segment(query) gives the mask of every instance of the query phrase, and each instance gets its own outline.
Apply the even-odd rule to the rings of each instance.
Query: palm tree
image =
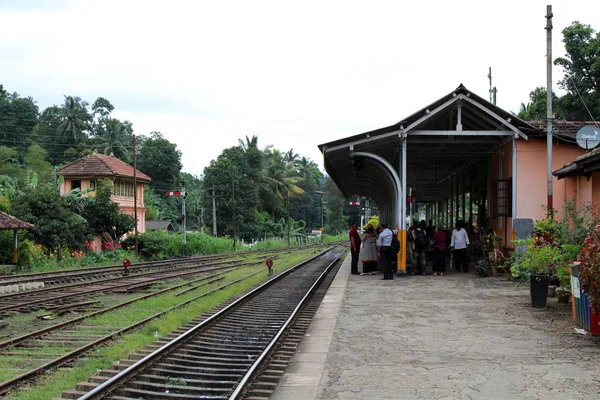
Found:
[[[302,158],[298,160],[297,165],[297,170],[299,176],[306,180],[312,180],[316,183],[324,176],[319,169],[317,164],[308,158],[303,156]]]
[[[258,147],[258,137],[254,134],[251,139],[246,135],[245,140],[244,142],[242,139],[238,139],[239,144],[243,151],[246,152],[250,149],[257,149]]]
[[[92,121],[92,118],[87,109],[89,103],[82,101],[80,97],[65,96],[65,102],[60,109],[60,114],[61,122],[58,128],[58,136],[62,139],[71,139],[76,142],[85,140],[87,137],[86,132],[89,128]]]
[[[95,149],[101,153],[107,155],[112,154],[116,157],[126,161],[129,159],[129,152],[125,143],[128,143],[130,139],[127,130],[127,126],[117,119],[111,118],[107,118],[105,121],[105,128],[100,136],[101,142],[95,145]]]
[[[303,179],[297,173],[294,165],[286,160],[287,152],[285,156],[279,151],[275,149],[267,160],[266,167],[263,172],[262,180],[263,188],[268,195],[268,199],[272,210],[282,205],[286,211],[288,246],[290,243],[289,197],[302,194],[305,191],[296,184]]]

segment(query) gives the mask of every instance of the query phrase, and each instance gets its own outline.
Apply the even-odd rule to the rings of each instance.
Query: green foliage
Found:
[[[553,93],[553,113],[556,118],[574,121],[595,120],[600,119],[600,33],[596,32],[588,25],[575,21],[562,31],[565,48],[567,54],[554,60],[554,64],[564,68],[564,77],[559,83],[560,88],[566,90],[566,94],[558,99]],[[530,93],[528,105],[522,104],[517,117],[527,120],[546,120],[546,91],[543,87],[539,87]],[[587,112],[586,105],[592,115]]]
[[[85,219],[71,211],[67,208],[61,195],[49,185],[43,185],[36,189],[26,188],[16,196],[12,204],[13,215],[20,219],[34,224],[34,229],[30,232],[36,242],[50,248],[57,248],[61,246],[67,246],[71,248],[82,248],[87,237],[88,233]]]
[[[579,267],[579,278],[581,283],[581,287],[589,297],[592,306],[596,312],[600,312],[600,225],[598,225],[590,231],[584,242],[584,245],[578,257],[580,262]]]
[[[561,228],[558,233],[560,243],[565,244],[572,244],[581,247],[587,235],[596,225],[600,223],[600,210],[596,208],[590,203],[585,203],[576,208],[573,200],[565,203],[562,209],[562,220],[560,224]]]
[[[81,214],[86,219],[90,232],[95,235],[109,234],[113,241],[118,241],[120,237],[134,229],[134,219],[131,215],[122,214],[118,204],[112,201],[112,182],[108,179],[103,179],[98,181],[98,186],[96,190],[96,195],[85,198],[85,204]]]
[[[528,104],[521,103],[520,109],[517,115],[520,118],[527,121],[544,121],[547,117],[547,90],[543,87],[537,87],[534,91],[530,92]],[[553,112],[556,118],[560,118],[562,117],[560,109],[557,106],[559,100],[555,93],[552,94],[553,102]]]
[[[168,241],[168,236],[166,232],[160,231],[151,231],[138,235],[138,251],[141,256],[147,259],[157,259],[166,257],[165,250],[167,249]],[[134,246],[134,237],[131,235],[124,240],[123,240],[122,244],[127,247]]]
[[[181,160],[181,151],[177,150],[176,144],[170,142],[162,136],[161,132],[152,132],[150,138],[141,141],[142,143],[139,153],[137,163],[138,169],[152,178],[151,187],[165,191],[178,189],[179,185],[179,174],[182,167]]]
[[[580,94],[592,114],[594,121],[600,118],[600,33],[596,32],[588,25],[575,21],[563,31],[563,41],[567,55],[557,58],[554,63],[564,68],[564,77],[559,83],[560,87],[568,92],[558,103],[567,120],[590,120],[590,116],[579,97]]]
[[[373,227],[373,229],[377,229],[377,228],[379,225],[379,218],[378,216],[374,216],[369,219],[369,220],[362,229],[366,229],[367,224],[371,224]]]
[[[15,148],[19,152],[24,151],[31,143],[34,128],[38,120],[39,111],[35,101],[31,97],[23,98],[17,93],[6,93],[3,89],[3,93],[0,97],[0,142]]]

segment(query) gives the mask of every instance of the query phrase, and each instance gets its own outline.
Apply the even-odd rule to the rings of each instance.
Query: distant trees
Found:
[[[247,239],[269,236],[303,235],[321,227],[322,208],[326,227],[334,233],[345,228],[344,216],[347,212],[343,199],[332,183],[324,177],[315,163],[292,149],[282,151],[270,145],[259,147],[259,136],[253,135],[239,140],[238,145],[226,149],[207,167],[201,177],[182,172],[181,151],[159,132],[153,132],[148,136],[136,136],[137,169],[153,178],[150,187],[145,189],[144,198],[148,219],[169,219],[177,228],[182,222],[180,197],[166,197],[163,192],[185,188],[189,195],[187,202],[187,229],[204,229],[209,234],[212,230],[212,191],[214,187],[219,235],[227,235]],[[119,213],[118,206],[110,201],[110,190],[100,184],[94,196],[86,197],[76,190],[60,199],[58,193],[61,181],[56,175],[56,169],[93,151],[114,156],[131,164],[134,126],[113,116],[115,107],[107,98],[99,97],[91,104],[77,96],[66,95],[62,104],[50,106],[40,112],[34,100],[6,90],[0,84],[0,209],[13,213],[39,225],[33,233],[35,240],[49,247],[62,246],[81,247],[87,237],[106,233],[116,240],[133,228],[133,218]],[[321,196],[327,199],[321,204]],[[316,194],[322,190],[326,195]]]
[[[559,87],[568,92],[560,98],[553,95],[553,113],[555,118],[570,120],[600,120],[600,33],[594,31],[590,26],[576,21],[562,31],[565,47],[567,54],[563,57],[559,57],[553,63],[564,68],[564,78],[559,83]],[[518,116],[526,120],[546,120],[546,88],[539,87],[530,93],[528,104],[522,104]]]
[[[152,178],[151,187],[156,189],[169,190],[173,190],[179,188],[179,174],[182,168],[181,159],[181,151],[177,149],[176,144],[170,142],[159,132],[152,132],[150,137],[142,140],[137,163],[138,169]]]

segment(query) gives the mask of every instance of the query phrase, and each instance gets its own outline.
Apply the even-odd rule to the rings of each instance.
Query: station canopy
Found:
[[[447,194],[449,178],[461,171],[482,171],[486,176],[488,171],[487,155],[514,139],[526,139],[529,133],[541,133],[537,128],[486,100],[474,94],[461,84],[457,89],[393,125],[319,145],[324,157],[324,165],[327,172],[345,196],[358,195],[369,197],[376,202],[388,219],[395,216],[392,210],[396,201],[396,186],[394,178],[389,171],[390,165],[401,179],[402,137],[406,138],[406,187],[414,188],[416,201],[427,202],[442,201]],[[485,180],[483,174],[467,175],[471,182]],[[389,163],[387,167],[377,156]]]

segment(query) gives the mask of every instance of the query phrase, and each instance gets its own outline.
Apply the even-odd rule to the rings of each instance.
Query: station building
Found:
[[[538,220],[546,217],[545,205],[549,205],[547,193],[547,146],[545,121],[528,122],[480,97],[461,84],[453,91],[393,125],[319,145],[327,173],[346,197],[357,195],[369,198],[378,205],[380,221],[393,225],[401,223],[400,241],[405,244],[407,221],[407,194],[411,194],[415,202],[426,204],[427,216],[449,229],[460,219],[466,220],[465,209],[470,208],[477,217],[473,222],[488,226],[501,236],[505,247],[512,248],[514,236],[513,223],[518,219]],[[589,171],[585,177],[559,182],[557,176],[552,177],[553,195],[552,208],[560,210],[566,201],[573,199],[580,204],[587,200],[600,207],[600,172]],[[552,171],[561,169],[586,153],[575,141],[575,134],[585,123],[555,121],[553,131],[552,154]],[[406,255],[403,250],[399,256],[400,269],[405,269]]]

